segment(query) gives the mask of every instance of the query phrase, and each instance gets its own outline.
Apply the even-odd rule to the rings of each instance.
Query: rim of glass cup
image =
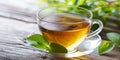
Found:
[[[46,7],[42,9],[39,9],[37,13],[37,23],[39,24],[40,21],[43,21],[49,23],[59,23],[72,24],[77,24],[82,22],[71,23],[61,22],[51,22],[43,20],[41,19],[45,19],[43,18],[47,17],[47,15],[43,17],[40,17],[42,12],[48,9],[52,10],[50,9],[56,9],[58,7],[54,6],[52,7]],[[72,6],[66,6],[69,7],[74,7],[72,8],[76,7],[80,9],[88,11],[86,12],[89,13],[90,17],[84,18],[87,20],[91,20],[92,22],[92,18],[93,16],[92,11],[91,11],[87,9],[82,7]],[[66,12],[61,12],[64,13]],[[80,17],[82,17],[81,15]]]

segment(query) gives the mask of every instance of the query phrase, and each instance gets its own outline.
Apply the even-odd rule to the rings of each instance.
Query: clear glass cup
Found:
[[[81,7],[69,6],[65,6],[63,7],[49,7],[42,9],[39,11],[38,10],[37,18],[37,22],[40,30],[43,36],[47,39],[49,43],[57,43],[65,47],[66,47],[69,52],[64,54],[65,55],[61,54],[58,55],[60,55],[68,57],[72,57],[85,55],[90,53],[94,50],[99,46],[101,41],[101,37],[98,35],[101,31],[103,27],[103,25],[101,21],[97,19],[92,19],[93,16],[91,11],[90,11],[86,9]],[[96,30],[92,31],[91,29],[92,25],[95,25],[93,24],[98,24],[99,26]],[[88,44],[92,45],[92,48],[89,49],[89,45],[87,50],[86,46]],[[92,38],[94,42],[94,38],[98,42],[92,43]]]

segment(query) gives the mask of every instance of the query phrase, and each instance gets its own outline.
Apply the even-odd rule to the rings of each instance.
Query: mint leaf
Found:
[[[107,33],[107,35],[108,39],[115,43],[120,47],[120,34],[112,32],[111,33]]]
[[[44,50],[49,49],[49,43],[47,41],[42,35],[38,34],[34,34],[28,37],[27,38],[27,42],[31,45],[39,49],[40,49]]]
[[[40,50],[46,50],[52,53],[67,53],[67,49],[64,47],[56,43],[53,43],[49,44],[48,42],[42,35],[38,34],[34,34],[26,38],[28,43],[32,46],[39,49]]]
[[[102,41],[102,42],[98,49],[99,54],[105,54],[111,51],[115,46],[115,44],[113,42],[109,41]]]
[[[50,44],[51,50],[51,52],[54,53],[67,53],[67,49],[61,45],[60,45],[56,43],[52,43]]]

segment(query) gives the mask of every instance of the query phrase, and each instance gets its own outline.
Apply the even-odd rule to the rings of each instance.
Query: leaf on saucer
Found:
[[[39,49],[40,49],[44,50],[49,49],[49,43],[47,41],[42,35],[38,34],[34,34],[28,37],[27,38],[27,42],[33,46]]]
[[[67,53],[67,49],[61,45],[60,45],[56,43],[52,43],[50,44],[51,50],[51,52],[54,53]]]
[[[115,44],[113,42],[109,41],[102,41],[102,42],[98,49],[99,54],[105,54],[111,51],[115,46]]]
[[[115,43],[120,47],[120,34],[112,32],[113,33],[107,33],[107,35],[108,39]]]

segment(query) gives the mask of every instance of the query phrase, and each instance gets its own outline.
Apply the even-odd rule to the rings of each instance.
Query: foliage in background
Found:
[[[47,3],[49,7],[50,6],[55,6],[59,7],[70,6],[77,6],[85,8],[92,11],[93,13],[93,18],[101,19],[103,21],[104,25],[107,23],[107,18],[111,16],[112,16],[118,19],[116,24],[120,26],[120,21],[119,16],[120,18],[120,12],[119,14],[120,10],[120,0],[113,1],[101,0],[40,0],[41,3]]]

